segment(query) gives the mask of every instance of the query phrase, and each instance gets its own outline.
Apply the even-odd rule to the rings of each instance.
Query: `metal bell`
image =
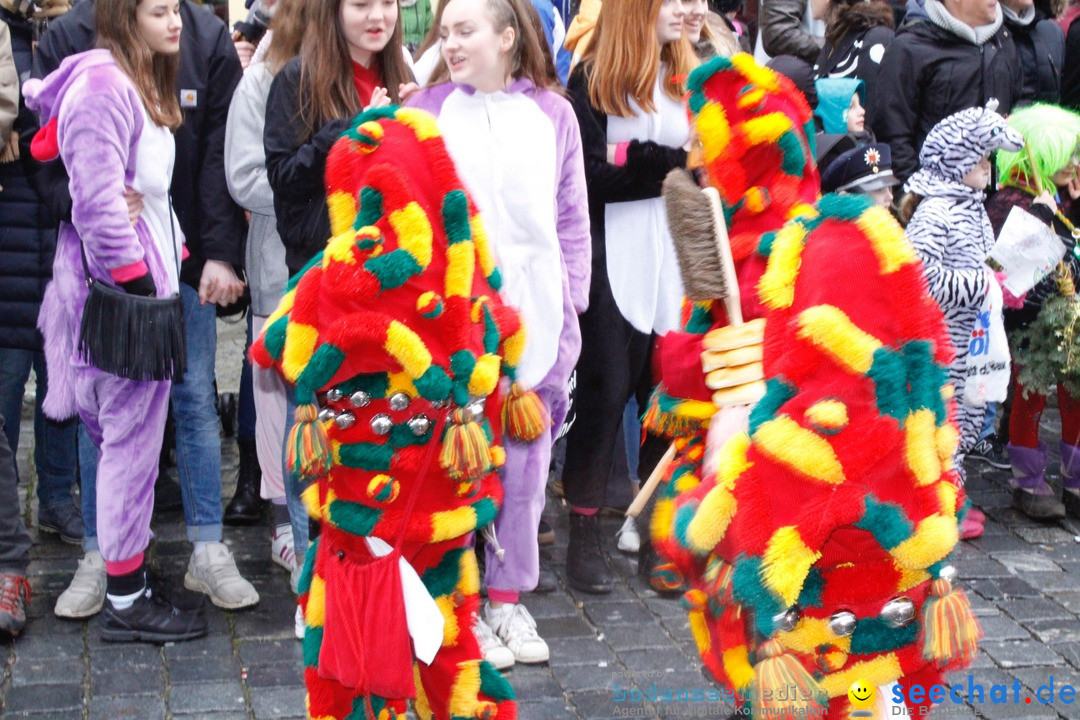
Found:
[[[328,401],[333,402],[338,402],[344,397],[344,393],[340,390],[336,388],[331,388],[333,389],[328,390],[326,394]]]
[[[322,408],[318,414],[318,420],[321,422],[327,422],[331,420],[335,419],[336,413],[332,408],[326,407],[327,408]]]
[[[483,399],[478,399],[478,400],[471,402],[466,408],[467,413],[469,418],[474,421],[480,421],[484,416],[484,412],[485,404]]]
[[[350,412],[343,412],[336,416],[334,420],[339,429],[347,429],[355,424],[356,418],[354,414]]]
[[[386,435],[390,433],[393,427],[393,422],[389,415],[380,413],[371,418],[371,425],[373,432],[377,435]]]
[[[957,571],[955,567],[947,564],[946,566],[942,567],[939,573],[939,577],[951,583],[955,581],[957,576]]]
[[[794,630],[798,623],[800,616],[798,609],[793,606],[786,611],[773,616],[773,620],[774,626],[777,631],[790,632]]]
[[[420,437],[426,433],[430,427],[431,423],[429,418],[424,415],[417,415],[409,420],[407,424],[414,436]]]
[[[851,611],[841,611],[834,614],[830,617],[828,625],[831,632],[838,637],[843,637],[850,636],[854,631],[856,626],[857,620],[856,616]]]
[[[411,402],[411,399],[409,395],[403,392],[399,392],[392,395],[389,399],[390,408],[395,411],[402,411],[408,408]]]
[[[365,407],[371,402],[371,398],[370,394],[364,391],[357,391],[351,395],[349,400],[351,405],[358,408]]]
[[[885,604],[880,612],[880,616],[891,628],[899,628],[910,624],[915,619],[916,609],[914,603],[910,598],[902,596],[894,599]]]

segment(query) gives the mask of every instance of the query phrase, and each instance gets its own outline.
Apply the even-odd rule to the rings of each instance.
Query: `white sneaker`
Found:
[[[549,649],[547,643],[537,634],[535,621],[522,603],[504,605],[496,609],[486,603],[483,610],[483,621],[491,627],[513,655],[515,661],[527,664],[548,662],[549,658]]]
[[[205,554],[201,559],[193,551],[185,576],[185,587],[191,590],[207,594],[215,606],[227,609],[237,609],[247,607],[258,603],[259,595],[252,585],[240,575],[233,557],[227,546],[220,542],[209,542]]]
[[[62,618],[79,619],[93,616],[102,609],[106,593],[106,569],[104,561],[99,551],[89,551],[81,560],[70,584],[59,597],[54,608],[55,615]]]
[[[640,547],[640,536],[636,525],[635,518],[627,516],[622,526],[616,535],[618,541],[617,546],[620,551],[627,553],[633,554],[638,552]]]
[[[478,616],[474,618],[473,631],[479,645],[483,659],[499,670],[507,669],[514,665],[514,653],[497,637],[492,629],[482,618]]]
[[[298,603],[294,617],[294,634],[298,640],[303,640],[305,633],[306,625],[303,610]]]
[[[272,535],[271,556],[273,561],[286,570],[292,572],[296,566],[296,560],[294,552],[293,534],[292,525],[276,526]]]
[[[302,566],[296,565],[292,570],[290,574],[290,587],[294,595],[299,594],[298,589],[301,573],[302,575]]]

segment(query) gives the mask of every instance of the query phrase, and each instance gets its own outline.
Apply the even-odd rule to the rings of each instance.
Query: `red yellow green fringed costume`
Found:
[[[823,703],[831,717],[849,716],[848,688],[858,679],[874,686],[940,683],[943,672],[967,664],[975,650],[979,632],[964,594],[951,586],[952,573],[944,562],[958,540],[956,515],[962,501],[951,462],[957,439],[946,369],[952,353],[939,309],[928,296],[920,262],[890,214],[859,195],[830,195],[795,216],[762,243],[769,262],[756,287],[765,317],[763,366],[768,390],[750,413],[749,427],[720,447],[716,472],[707,477],[677,476],[672,488],[682,491],[653,519],[657,545],[685,574],[692,588],[683,596],[699,651],[713,676],[757,707],[796,713]],[[751,130],[767,145],[742,155],[743,168],[707,166],[714,183],[723,171],[734,177],[768,158],[785,170],[810,149],[787,99],[790,88],[745,56],[711,61],[690,76],[690,105],[708,164],[722,157]],[[765,127],[783,127],[785,115],[789,130],[770,139]],[[732,204],[731,185],[721,182],[725,206]],[[755,113],[748,121],[738,115],[744,108]]]
[[[481,656],[471,628],[478,605],[479,578],[469,534],[493,520],[503,496],[496,471],[503,461],[500,382],[504,374],[512,376],[525,339],[517,312],[500,301],[498,273],[480,219],[458,177],[431,115],[418,110],[387,108],[362,113],[332,149],[327,162],[328,202],[333,236],[324,251],[297,277],[251,352],[257,363],[278,368],[297,385],[298,401],[318,395],[322,408],[301,405],[291,440],[294,467],[318,480],[303,494],[312,515],[322,522],[322,534],[309,550],[300,583],[300,599],[307,627],[303,643],[310,718],[368,718],[368,706],[380,718],[404,718],[407,697],[365,697],[319,668],[329,643],[342,643],[341,631],[329,626],[327,607],[353,603],[358,611],[395,587],[341,587],[330,564],[372,559],[366,537],[380,538],[391,545],[401,536],[403,557],[414,567],[444,618],[443,642],[431,664],[413,662],[415,707],[421,718],[513,718],[517,711],[510,686]],[[374,667],[385,660],[377,638],[365,638],[360,660]],[[415,508],[406,516],[405,507],[416,491]]]

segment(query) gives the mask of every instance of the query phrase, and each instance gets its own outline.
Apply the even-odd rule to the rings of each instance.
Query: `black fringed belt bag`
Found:
[[[80,236],[80,251],[89,294],[82,313],[78,349],[82,358],[102,371],[131,380],[182,382],[186,364],[186,345],[182,304],[179,292],[168,298],[149,297],[130,294],[91,277],[84,247]],[[172,242],[179,280],[180,264],[175,245],[175,229],[170,196],[169,203],[169,221],[172,228]]]

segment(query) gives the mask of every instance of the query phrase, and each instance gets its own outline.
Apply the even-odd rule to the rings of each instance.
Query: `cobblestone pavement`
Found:
[[[27,629],[17,643],[0,647],[0,718],[181,719],[211,718],[222,720],[303,717],[304,709],[300,643],[292,637],[293,602],[286,573],[269,561],[269,525],[224,531],[242,573],[254,583],[262,598],[257,608],[231,613],[208,606],[211,632],[205,639],[161,647],[145,645],[106,645],[99,640],[96,621],[70,622],[54,618],[51,608],[75,570],[81,550],[37,533],[32,502],[26,516],[36,540],[30,572],[33,593]],[[980,464],[971,467],[970,493],[988,514],[985,537],[960,547],[954,560],[986,635],[971,675],[987,692],[983,703],[941,706],[935,717],[1036,718],[1080,718],[1080,705],[1024,703],[1042,685],[1080,685],[1080,533],[1071,522],[1041,526],[1010,510],[1004,474]],[[559,538],[549,557],[562,585],[556,593],[524,597],[552,651],[549,665],[515,667],[507,674],[519,697],[521,719],[644,717],[726,717],[732,709],[717,702],[613,702],[615,688],[692,690],[712,687],[702,674],[680,601],[657,596],[634,576],[635,561],[615,551],[616,516],[603,519],[613,564],[622,579],[617,591],[607,596],[589,596],[567,589],[564,582],[566,518],[553,499],[546,513]],[[180,580],[190,551],[179,512],[156,516],[152,560],[169,577]],[[225,499],[230,498],[236,471],[235,442],[223,438]],[[1011,701],[1014,681],[1019,681],[1020,704],[992,704],[989,695],[992,684],[1008,685]],[[1043,422],[1046,442],[1056,449],[1057,413],[1048,410]],[[18,457],[25,474],[32,437],[25,419]],[[968,670],[950,678],[967,692]]]

